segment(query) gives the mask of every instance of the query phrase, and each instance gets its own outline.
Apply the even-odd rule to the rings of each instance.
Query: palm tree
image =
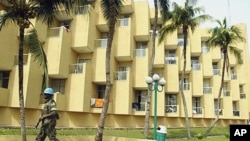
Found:
[[[193,33],[195,29],[195,28],[199,26],[199,24],[208,20],[212,18],[210,16],[205,14],[197,15],[198,14],[205,11],[203,7],[193,7],[197,4],[197,0],[186,0],[183,8],[182,6],[181,6],[174,2],[173,5],[173,11],[172,11],[168,14],[168,18],[167,23],[169,20],[169,23],[164,26],[161,30],[160,35],[160,42],[164,40],[165,36],[165,35],[170,34],[179,29],[182,29],[182,31],[184,38],[183,53],[184,61],[182,73],[181,78],[181,83],[180,85],[182,100],[184,108],[186,126],[187,130],[187,134],[188,138],[191,138],[190,130],[190,126],[186,101],[186,99],[184,93],[184,78],[186,67],[186,53],[187,41],[189,29],[189,27]]]
[[[35,18],[44,22],[49,25],[52,23],[55,17],[55,13],[59,8],[59,6],[64,6],[64,7],[68,14],[69,12],[72,7],[74,2],[76,2],[77,1],[65,0],[55,0],[51,1],[45,0],[12,0],[6,0],[6,6],[7,12],[0,16],[0,30],[2,29],[9,20],[18,25],[19,29],[19,41],[18,62],[19,86],[19,96],[20,114],[21,132],[23,141],[26,141],[25,115],[24,101],[23,94],[23,52],[25,36],[25,29],[30,28],[28,27],[32,24],[31,23],[30,19],[34,19]],[[47,69],[46,71],[45,69],[45,75],[46,73]]]
[[[104,17],[107,21],[109,27],[108,36],[108,41],[106,51],[106,60],[105,64],[106,68],[106,87],[105,91],[104,102],[98,125],[97,133],[95,137],[95,140],[98,141],[102,141],[103,139],[103,132],[105,124],[105,121],[109,105],[110,97],[111,82],[110,73],[110,65],[111,51],[114,33],[115,33],[115,25],[120,12],[120,9],[122,5],[122,0],[101,0],[101,6]]]
[[[219,119],[219,113],[221,96],[223,88],[225,71],[226,69],[228,72],[229,64],[230,64],[229,61],[228,51],[232,53],[235,57],[238,64],[242,64],[243,62],[241,54],[241,52],[236,46],[232,46],[239,42],[245,42],[245,38],[241,35],[241,32],[239,28],[235,26],[233,26],[229,27],[227,23],[226,18],[224,18],[222,22],[218,20],[215,21],[219,24],[219,26],[214,28],[210,29],[211,36],[206,42],[209,47],[219,47],[221,50],[223,54],[223,61],[222,74],[220,87],[218,97],[218,105],[219,105],[216,113],[216,117],[213,121],[208,129],[205,133],[205,136],[207,136],[210,132],[216,123]]]
[[[154,0],[155,13],[154,20],[153,30],[152,37],[152,52],[151,61],[150,63],[148,76],[152,76],[153,72],[153,67],[155,56],[155,42],[156,34],[158,19],[158,0]],[[148,138],[149,132],[149,119],[150,115],[151,99],[151,92],[152,91],[148,90],[148,94],[146,104],[147,102],[146,107],[145,121],[144,128],[144,137],[147,138]],[[166,19],[169,9],[169,0],[159,0],[161,8],[161,12],[163,20],[167,20]]]

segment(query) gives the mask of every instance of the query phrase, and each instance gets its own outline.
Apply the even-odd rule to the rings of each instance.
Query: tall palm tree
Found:
[[[205,136],[207,136],[210,132],[216,123],[219,119],[219,113],[221,96],[223,88],[225,71],[226,69],[228,72],[229,64],[230,64],[229,61],[228,51],[232,53],[235,57],[238,64],[242,64],[243,62],[241,54],[241,51],[235,46],[233,45],[237,45],[238,42],[245,42],[245,38],[241,35],[241,32],[239,28],[235,26],[228,26],[226,19],[225,17],[222,22],[218,20],[215,21],[219,24],[219,26],[214,28],[210,29],[211,36],[206,42],[209,47],[219,47],[221,50],[223,54],[223,61],[222,74],[220,87],[218,97],[218,105],[215,119],[213,121],[208,129],[205,133]]]
[[[110,97],[111,82],[110,71],[110,65],[111,51],[114,33],[115,33],[115,25],[118,17],[120,13],[120,9],[122,5],[122,0],[101,0],[101,6],[104,17],[107,21],[109,27],[108,36],[108,41],[106,51],[106,60],[105,64],[106,68],[106,87],[105,91],[104,102],[98,125],[98,129],[95,138],[96,141],[102,141],[103,139],[103,132],[105,124],[105,121],[109,105]]]
[[[155,56],[155,45],[156,33],[158,21],[158,0],[154,0],[155,13],[154,20],[153,30],[152,37],[152,52],[151,61],[150,63],[148,76],[152,76],[153,72],[153,67]],[[147,102],[146,107],[145,121],[144,128],[144,137],[147,138],[149,137],[149,120],[150,116],[151,98],[151,92],[152,91],[148,90],[148,94],[146,104]],[[159,0],[160,4],[161,12],[163,21],[165,21],[169,10],[169,0]]]
[[[183,8],[182,6],[181,6],[174,2],[173,3],[173,11],[171,11],[168,15],[168,20],[166,21],[170,21],[169,23],[164,26],[161,30],[160,35],[160,41],[164,41],[165,35],[170,34],[179,29],[182,29],[183,37],[184,35],[183,55],[184,61],[182,73],[181,78],[181,83],[180,85],[182,100],[184,108],[186,126],[187,130],[187,134],[188,138],[191,138],[190,130],[190,126],[188,114],[186,99],[184,93],[184,78],[186,67],[186,55],[187,41],[189,29],[193,32],[194,32],[195,28],[199,26],[200,24],[201,23],[212,18],[208,15],[199,13],[204,12],[204,8],[202,7],[193,7],[197,4],[197,0],[186,0]]]
[[[64,6],[64,7],[68,14],[73,5],[73,3],[77,1],[65,0],[55,0],[51,1],[45,0],[6,0],[6,13],[0,16],[0,31],[10,19],[10,21],[11,21],[19,27],[19,41],[18,62],[19,86],[19,95],[20,117],[21,128],[22,140],[26,141],[26,137],[25,116],[24,100],[23,95],[23,52],[25,36],[25,29],[30,27],[31,23],[30,19],[34,19],[35,18],[44,22],[49,25],[52,23],[55,17],[55,12],[57,12],[60,6]],[[46,69],[45,72],[47,71]]]

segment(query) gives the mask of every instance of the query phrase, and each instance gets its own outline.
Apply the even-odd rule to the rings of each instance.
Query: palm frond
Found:
[[[235,56],[237,63],[238,64],[243,64],[243,61],[241,53],[242,51],[236,47],[234,46],[230,46],[228,47],[230,52]]]
[[[43,69],[43,86],[41,87],[46,88],[44,87],[48,86],[48,75],[47,60],[46,55],[39,40],[38,39],[37,34],[35,29],[32,29],[29,33],[25,35],[24,41],[24,45],[28,47],[30,52],[31,53],[33,57],[35,62],[38,62]]]
[[[109,0],[101,0],[101,4],[102,12],[104,16],[104,18],[108,21],[108,25],[109,23],[110,16],[111,14],[114,15],[116,21],[119,16],[120,11],[122,4],[122,0],[114,0],[113,3],[110,3]],[[112,4],[115,4],[115,8],[116,8],[114,13],[112,12],[110,12],[110,11]]]
[[[163,21],[166,21],[168,19],[169,9],[169,0],[160,0],[161,9],[161,13]]]

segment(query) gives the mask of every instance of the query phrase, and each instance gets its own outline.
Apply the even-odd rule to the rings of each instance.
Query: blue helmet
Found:
[[[54,94],[54,90],[51,88],[47,88],[44,90],[44,94],[54,95],[52,94]]]

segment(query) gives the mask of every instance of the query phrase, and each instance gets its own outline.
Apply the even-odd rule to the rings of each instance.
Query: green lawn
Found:
[[[104,132],[104,136],[114,136],[132,138],[144,139],[143,130],[141,129],[105,129]],[[215,127],[211,132],[209,137],[207,138],[203,138],[202,141],[229,141],[229,140],[225,135],[229,133],[229,128],[227,127]],[[96,129],[58,129],[56,133],[60,136],[68,136],[87,135],[95,135],[96,133]],[[181,128],[175,129],[171,128],[167,130],[167,140],[170,141],[184,141],[187,136],[186,135],[186,130],[185,128]],[[18,128],[0,128],[0,135],[20,135],[21,133],[20,129]],[[206,130],[208,128],[191,128],[191,134],[194,138],[188,141],[191,141],[198,140],[195,136],[198,134],[203,134]],[[39,130],[37,129],[32,128],[28,128],[26,131],[27,135],[35,135],[37,134]],[[153,136],[153,130],[150,130],[150,138],[154,137]]]

